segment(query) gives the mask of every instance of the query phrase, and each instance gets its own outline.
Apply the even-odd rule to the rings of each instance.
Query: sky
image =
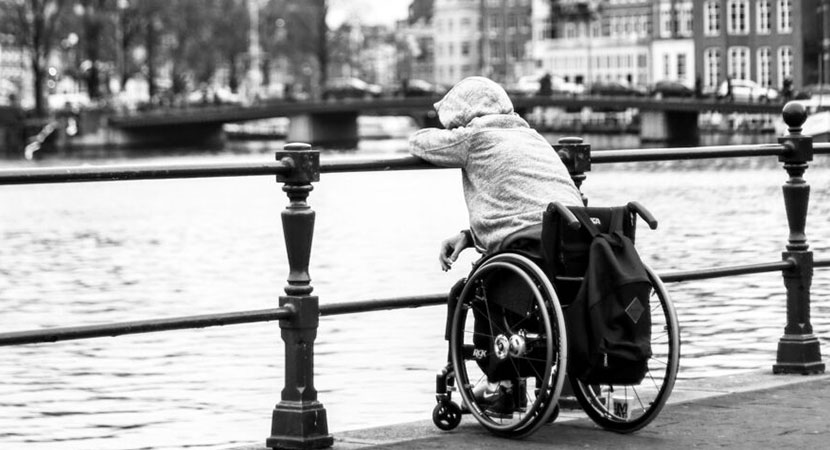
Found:
[[[329,0],[329,7],[328,20],[329,26],[337,26],[343,22],[350,19],[358,19],[362,24],[371,25],[385,24],[391,26],[395,21],[406,18],[408,11],[408,7],[412,0]]]

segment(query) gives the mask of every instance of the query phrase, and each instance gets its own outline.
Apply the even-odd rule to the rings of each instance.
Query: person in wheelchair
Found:
[[[410,153],[438,166],[461,168],[464,194],[469,216],[470,228],[442,241],[439,256],[441,268],[447,271],[464,248],[475,247],[480,253],[489,254],[496,250],[505,237],[519,230],[540,224],[543,212],[550,202],[557,201],[565,205],[582,205],[581,195],[560,158],[547,141],[513,110],[513,105],[506,91],[498,84],[487,78],[476,76],[466,78],[458,83],[435,105],[439,120],[445,129],[428,128],[417,131],[409,139]]]
[[[430,128],[419,130],[410,137],[409,144],[410,153],[438,166],[460,168],[470,227],[448,238],[441,243],[439,253],[440,268],[447,272],[464,249],[473,247],[484,255],[492,254],[499,249],[505,238],[519,231],[539,227],[546,207],[553,201],[566,205],[582,205],[581,195],[560,158],[545,138],[529,126],[527,122],[514,112],[513,105],[506,91],[497,83],[484,77],[474,76],[460,81],[434,106],[444,129]],[[492,403],[494,412],[500,409],[510,410],[514,405],[505,403],[512,387],[509,381],[502,380],[483,384],[476,389],[477,397]]]

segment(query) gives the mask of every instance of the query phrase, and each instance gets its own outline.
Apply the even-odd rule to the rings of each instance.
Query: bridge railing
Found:
[[[320,316],[445,304],[445,294],[367,300],[321,305],[313,292],[308,271],[315,215],[307,201],[313,183],[318,181],[321,173],[425,169],[438,169],[415,157],[320,162],[318,153],[305,144],[287,144],[274,161],[259,163],[214,164],[90,166],[0,170],[0,185],[100,181],[276,175],[290,202],[281,214],[289,269],[287,282],[277,308],[161,319],[153,319],[107,324],[0,333],[0,346],[18,345],[151,332],[278,320],[285,345],[285,387],[272,414],[272,432],[265,444],[274,448],[317,448],[331,446],[334,440],[328,431],[325,407],[318,401],[314,381],[314,345]],[[806,239],[805,228],[810,188],[803,176],[814,154],[830,154],[830,144],[814,144],[811,138],[800,133],[807,114],[799,104],[788,104],[782,113],[790,131],[774,144],[679,148],[619,150],[590,153],[590,146],[578,138],[564,138],[553,146],[565,163],[577,185],[581,186],[592,164],[729,157],[777,156],[789,176],[782,187],[789,230],[789,236],[780,260],[737,266],[728,266],[659,274],[664,281],[674,282],[766,272],[782,271],[787,297],[787,315],[784,334],[779,341],[774,373],[810,374],[824,372],[818,339],[814,336],[810,319],[810,287],[814,268],[830,266],[830,259],[814,260]]]

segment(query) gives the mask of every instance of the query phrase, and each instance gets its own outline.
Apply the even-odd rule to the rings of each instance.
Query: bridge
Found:
[[[298,102],[283,101],[247,106],[223,106],[160,110],[109,117],[108,124],[125,142],[158,145],[197,140],[202,141],[220,138],[223,124],[288,116],[290,120],[288,139],[323,145],[331,144],[353,146],[357,143],[357,117],[361,115],[413,116],[421,126],[439,126],[432,106],[441,97],[421,97],[417,98],[393,98]],[[529,96],[512,98],[518,114],[524,115],[536,107],[555,107],[572,111],[587,108],[600,111],[635,109],[641,113],[641,135],[644,139],[663,141],[686,138],[697,133],[697,116],[703,112],[764,114],[779,114],[783,105],[776,103],[730,102],[713,99],[664,98],[617,96]]]

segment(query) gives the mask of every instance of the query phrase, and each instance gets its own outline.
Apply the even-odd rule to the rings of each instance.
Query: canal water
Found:
[[[288,201],[273,177],[231,178],[0,187],[3,217],[0,223],[0,330],[7,331],[271,308],[286,285],[287,267],[279,215]],[[0,448],[61,449],[221,448],[264,440],[270,433],[270,414],[283,386],[283,344],[275,322],[0,349]],[[467,225],[460,176],[454,169],[350,174],[324,174],[308,199],[318,214],[310,270],[315,294],[326,303],[446,292],[469,268],[476,255],[467,251],[448,274],[440,271],[436,255],[439,241]],[[788,177],[774,157],[760,159],[595,165],[583,187],[592,205],[619,204],[638,199],[661,221],[657,231],[641,226],[637,241],[644,260],[659,272],[778,261],[788,234],[780,187]],[[434,375],[447,356],[443,335],[445,307],[433,307],[322,318],[316,345],[316,386],[332,432],[430,417],[434,402]],[[770,273],[669,285],[680,317],[682,342],[681,378],[689,379],[771,368],[785,321],[785,295],[780,274]],[[813,189],[806,233],[817,258],[830,256],[830,158],[818,156],[805,175]],[[105,156],[92,163],[142,163],[268,160],[282,142],[237,143],[213,154]],[[830,270],[818,269],[812,287],[812,321],[826,356],[830,348]],[[404,140],[362,142],[359,152],[324,152],[323,159],[406,154]],[[631,136],[589,137],[595,148],[634,148],[640,144]],[[64,165],[89,161],[68,157],[15,165]],[[721,137],[704,143],[734,143],[734,137]],[[774,141],[769,134],[755,140]]]

